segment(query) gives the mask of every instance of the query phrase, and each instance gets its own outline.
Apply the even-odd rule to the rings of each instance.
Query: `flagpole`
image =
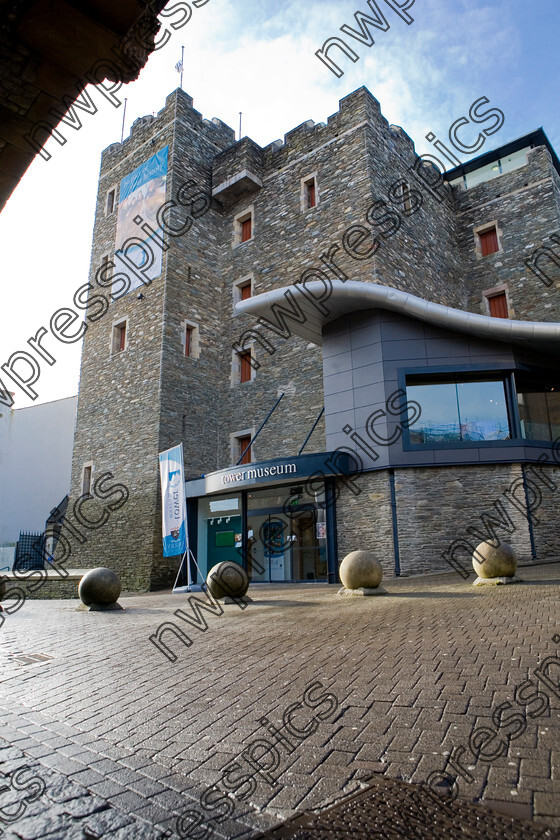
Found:
[[[124,133],[125,119],[126,113],[127,99],[125,96],[124,100],[124,104],[123,117],[121,135],[121,144],[123,143]]]
[[[182,46],[181,49],[181,67],[180,82],[180,86],[182,90],[183,88],[183,76],[184,56],[184,46]]]

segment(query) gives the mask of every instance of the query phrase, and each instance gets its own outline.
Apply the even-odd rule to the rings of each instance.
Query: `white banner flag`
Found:
[[[183,443],[159,454],[159,459],[162,499],[162,518],[163,552],[164,557],[181,555],[187,550],[186,507],[184,477]]]

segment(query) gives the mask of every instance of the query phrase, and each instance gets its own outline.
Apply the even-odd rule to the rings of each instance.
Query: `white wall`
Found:
[[[70,489],[72,456],[77,400],[77,395],[44,404],[13,410],[0,405],[0,544],[17,541],[20,531],[43,531],[46,520],[52,508],[60,502]]]

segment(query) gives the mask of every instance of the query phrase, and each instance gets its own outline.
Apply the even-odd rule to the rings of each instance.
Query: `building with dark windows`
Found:
[[[74,452],[71,502],[106,472],[129,491],[108,520],[99,497],[79,509],[89,522],[88,540],[73,547],[72,566],[110,566],[120,573],[125,588],[143,590],[172,584],[180,559],[162,557],[158,453],[183,442],[190,543],[203,574],[217,562],[230,559],[245,565],[254,581],[336,581],[339,562],[351,549],[374,549],[389,576],[470,566],[470,553],[479,542],[493,535],[511,542],[525,562],[560,555],[557,521],[560,454],[560,322],[560,164],[542,128],[443,174],[445,160],[415,154],[413,140],[382,116],[378,101],[363,87],[346,97],[326,123],[306,122],[263,149],[247,137],[236,142],[234,132],[219,120],[204,120],[183,90],[174,91],[157,117],[136,120],[129,138],[106,149],[102,157]]]

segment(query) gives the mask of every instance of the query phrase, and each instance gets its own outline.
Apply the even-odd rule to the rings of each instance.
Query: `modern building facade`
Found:
[[[70,490],[72,456],[77,400],[76,395],[50,402],[18,409],[13,409],[2,406],[0,412],[0,544],[15,544],[21,531],[42,532],[51,509],[59,503]]]
[[[389,125],[371,93],[363,87],[346,97],[326,124],[305,123],[263,149],[247,137],[239,141],[222,121],[202,119],[186,93],[176,90],[158,115],[137,120],[128,139],[104,151],[101,166],[73,463],[71,503],[103,475],[108,501],[90,500],[88,540],[73,547],[72,566],[111,566],[130,590],[155,588],[172,583],[180,558],[163,558],[157,452],[184,444],[190,542],[203,574],[215,563],[228,558],[246,565],[254,581],[336,581],[339,562],[352,549],[376,551],[388,576],[469,566],[473,546],[494,533],[512,543],[524,560],[560,555],[556,526],[560,422],[558,390],[560,253],[560,164],[542,129],[442,175],[432,160],[416,156],[413,143],[401,128]]]

